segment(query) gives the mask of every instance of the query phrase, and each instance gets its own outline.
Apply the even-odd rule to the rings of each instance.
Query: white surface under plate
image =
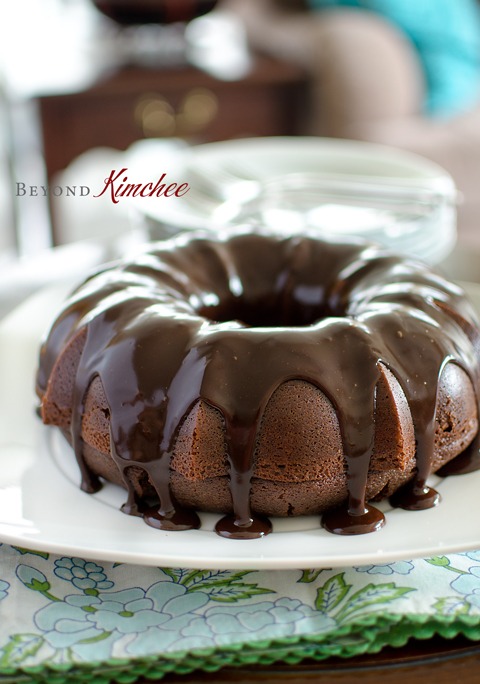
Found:
[[[165,171],[170,182],[189,183],[190,189],[183,197],[138,197],[132,201],[136,211],[146,221],[153,239],[159,239],[179,231],[255,222],[281,230],[313,230],[323,235],[356,234],[380,242],[397,251],[418,255],[434,264],[440,262],[452,249],[456,234],[455,187],[451,176],[442,168],[423,157],[394,148],[364,142],[303,137],[272,137],[225,141],[189,147],[182,146],[169,151],[159,141],[142,141],[133,145],[124,157],[131,178],[152,181]]]
[[[419,512],[410,512],[380,504],[386,515],[386,526],[378,532],[359,536],[338,536],[330,534],[321,528],[317,517],[281,520],[273,519],[274,532],[263,539],[247,541],[228,540],[218,537],[213,530],[217,516],[202,514],[202,529],[180,532],[163,532],[148,527],[141,519],[124,515],[118,510],[125,498],[125,491],[108,483],[97,495],[87,495],[78,489],[79,476],[71,449],[56,429],[43,427],[34,413],[35,399],[32,387],[39,338],[65,293],[65,288],[56,286],[34,296],[8,317],[0,327],[0,541],[35,549],[102,560],[172,567],[273,569],[354,566],[436,555],[480,547],[480,472],[446,479],[432,478],[432,483],[442,494],[442,502],[437,508]],[[468,291],[480,311],[480,285],[470,285]]]

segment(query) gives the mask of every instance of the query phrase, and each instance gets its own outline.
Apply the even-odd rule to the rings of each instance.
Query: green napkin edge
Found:
[[[426,614],[405,616],[385,613],[371,613],[333,632],[316,635],[300,635],[269,640],[181,652],[175,652],[141,658],[110,659],[103,662],[48,664],[0,669],[0,681],[4,684],[20,684],[24,682],[34,682],[40,684],[65,684],[73,681],[98,684],[129,684],[142,677],[158,680],[168,674],[187,674],[197,670],[213,672],[225,667],[236,667],[258,665],[269,665],[278,662],[294,665],[307,658],[320,661],[330,657],[350,658],[354,656],[377,653],[386,646],[402,647],[412,638],[424,640],[437,635],[449,639],[462,635],[474,641],[480,640],[480,622],[478,617],[466,615],[456,616],[433,616]]]

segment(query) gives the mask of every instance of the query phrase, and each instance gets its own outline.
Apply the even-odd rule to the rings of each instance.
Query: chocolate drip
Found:
[[[254,450],[255,444],[257,421],[255,417],[244,424],[239,419],[235,420],[233,416],[224,415],[226,432],[227,450],[229,457],[230,482],[233,511],[233,516],[227,516],[218,521],[215,528],[219,535],[229,537],[234,537],[243,531],[251,537],[262,536],[270,531],[271,526],[263,524],[256,520],[255,525],[250,508],[250,492],[253,469],[252,455]]]
[[[423,484],[416,479],[412,482],[399,489],[390,499],[391,506],[403,508],[407,510],[417,511],[427,509],[437,505],[440,501],[440,496],[438,492],[424,483]]]
[[[377,509],[369,505],[363,505],[362,510],[357,513],[344,508],[336,509],[326,513],[322,517],[322,526],[330,532],[335,534],[346,535],[361,534],[373,532],[383,527],[385,520],[383,514]]]
[[[411,411],[417,445],[417,470],[413,482],[395,496],[394,504],[417,509],[436,504],[439,496],[425,484],[432,468],[438,383],[446,363],[456,363],[466,370],[476,388],[480,377],[477,353],[470,334],[477,323],[458,289],[421,266],[362,243],[332,243],[309,237],[292,238],[238,231],[213,241],[198,236],[158,245],[129,263],[121,263],[92,277],[78,290],[57,321],[42,352],[38,383],[42,395],[56,359],[65,343],[80,330],[87,329],[86,339],[76,374],[71,421],[72,442],[82,474],[82,488],[94,492],[100,483],[85,464],[81,432],[85,398],[93,378],[100,378],[109,410],[111,455],[123,477],[129,495],[122,509],[129,514],[142,515],[148,524],[165,530],[199,527],[197,514],[180,508],[170,492],[170,463],[181,424],[199,400],[218,410],[223,417],[233,513],[219,520],[215,530],[224,537],[245,539],[263,536],[271,530],[270,522],[251,511],[250,494],[258,432],[267,403],[280,384],[299,378],[317,387],[330,399],[338,417],[346,465],[348,500],[344,507],[323,515],[323,526],[337,534],[354,534],[377,530],[384,524],[383,514],[366,502],[366,486],[375,437],[376,389],[382,364],[392,372],[402,388]],[[137,497],[131,472],[144,472],[157,494],[159,506],[147,507]]]

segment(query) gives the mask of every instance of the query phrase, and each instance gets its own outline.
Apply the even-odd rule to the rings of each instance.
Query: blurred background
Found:
[[[51,188],[69,185],[98,187],[109,169],[125,167],[125,151],[140,151],[151,142],[165,159],[184,146],[262,136],[306,136],[350,139],[390,145],[422,155],[442,166],[453,178],[458,189],[458,230],[461,244],[468,246],[478,241],[477,217],[480,206],[480,65],[480,24],[476,0],[194,0],[17,0],[4,8],[0,32],[0,264],[19,254],[28,255],[50,247],[99,236],[128,233],[132,217],[124,206],[96,202],[93,214],[91,198],[54,196]]]

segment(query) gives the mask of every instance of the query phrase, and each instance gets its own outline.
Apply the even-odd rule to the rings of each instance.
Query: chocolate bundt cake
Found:
[[[223,513],[215,529],[222,536],[241,538],[260,537],[271,529],[268,517],[323,513],[323,526],[336,533],[355,534],[380,528],[384,515],[368,502],[388,497],[398,506],[413,509],[435,506],[439,496],[427,483],[427,477],[463,452],[477,439],[480,391],[477,320],[461,289],[418,263],[363,242],[336,242],[309,236],[289,236],[239,229],[215,236],[194,235],[152,245],[135,257],[106,267],[83,283],[66,303],[42,347],[37,382],[43,421],[60,427],[74,448],[85,492],[97,492],[101,477],[128,489],[124,512],[143,516],[148,524],[166,530],[199,527],[198,510]]]

